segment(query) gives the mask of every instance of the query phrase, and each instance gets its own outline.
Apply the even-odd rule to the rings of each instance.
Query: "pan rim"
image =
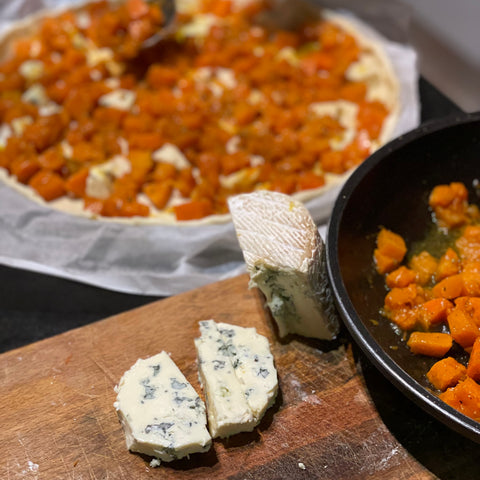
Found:
[[[457,114],[424,123],[415,129],[391,141],[378,150],[367,159],[355,170],[342,187],[335,202],[327,228],[326,241],[326,249],[327,271],[337,309],[344,323],[354,340],[374,366],[397,388],[411,400],[434,417],[455,431],[475,442],[480,443],[480,423],[466,416],[445,403],[419,383],[401,367],[393,359],[382,347],[368,330],[356,310],[350,298],[342,278],[339,259],[338,244],[340,228],[344,214],[353,193],[368,174],[373,169],[393,152],[401,149],[406,145],[418,139],[442,130],[480,121],[480,112]]]

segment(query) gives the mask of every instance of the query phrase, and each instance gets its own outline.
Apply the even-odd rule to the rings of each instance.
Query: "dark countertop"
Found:
[[[69,280],[7,267],[0,265],[0,282],[2,289],[0,304],[0,353],[19,347],[92,322],[151,302],[161,297],[155,297],[118,293]],[[421,103],[421,118],[423,122],[453,114],[463,113],[460,109],[425,80],[420,79],[419,88]]]

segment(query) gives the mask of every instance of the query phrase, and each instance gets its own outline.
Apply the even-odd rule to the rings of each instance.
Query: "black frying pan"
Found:
[[[403,236],[408,246],[422,241],[432,224],[427,205],[428,196],[434,185],[462,180],[469,188],[470,202],[480,204],[479,191],[475,186],[475,180],[480,180],[480,113],[458,116],[426,124],[387,144],[360,165],[344,185],[335,203],[327,233],[327,262],[329,275],[339,311],[352,336],[376,367],[404,393],[432,415],[458,432],[475,441],[480,442],[480,425],[442,402],[430,390],[424,375],[435,360],[411,354],[401,335],[379,314],[386,292],[383,278],[375,272],[372,259],[376,236],[381,225]]]

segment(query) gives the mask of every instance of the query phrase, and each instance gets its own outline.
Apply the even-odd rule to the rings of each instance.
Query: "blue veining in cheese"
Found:
[[[209,427],[212,437],[227,437],[240,432],[251,431],[260,421],[267,408],[273,404],[278,390],[277,374],[267,339],[257,333],[255,328],[244,328],[223,323],[215,323],[212,319],[200,322],[201,336],[195,340],[198,358],[200,379],[205,392]]]
[[[124,374],[116,388],[117,396],[115,406],[126,436],[126,443],[129,450],[152,456],[161,461],[170,461],[181,458],[193,453],[208,451],[211,445],[211,438],[206,427],[205,405],[193,388],[166,352],[162,352],[147,359],[140,359]]]
[[[228,202],[238,240],[243,253],[251,281],[249,285],[258,287],[266,297],[266,302],[276,322],[281,337],[294,333],[313,338],[332,340],[338,333],[340,324],[329,282],[326,267],[325,248],[316,226],[307,208],[300,202],[287,195],[276,192],[258,191],[231,197]]]
[[[265,412],[273,403],[276,397],[278,386],[277,374],[267,338],[257,333],[255,328],[245,328],[218,322],[217,327],[230,353],[236,377],[241,383],[248,404],[257,422],[262,418]]]

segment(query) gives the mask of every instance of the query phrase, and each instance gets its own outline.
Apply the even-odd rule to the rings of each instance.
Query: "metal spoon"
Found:
[[[175,28],[176,10],[175,0],[152,0],[151,4],[152,3],[157,3],[160,7],[164,17],[164,23],[162,27],[154,34],[142,42],[141,49],[148,49],[153,47],[162,41],[167,37],[172,34]]]
[[[318,19],[321,15],[321,9],[316,0],[272,0],[269,9],[259,13],[254,20],[262,26],[268,29],[275,30],[279,29],[292,30],[296,30],[307,21]]]

